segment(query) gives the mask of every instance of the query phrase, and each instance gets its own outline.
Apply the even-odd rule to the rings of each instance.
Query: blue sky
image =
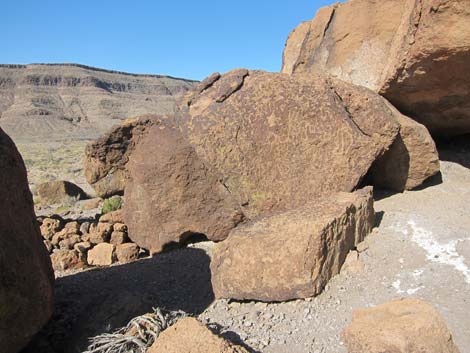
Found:
[[[0,53],[0,63],[72,62],[116,70],[138,73],[155,73],[195,79],[202,79],[214,71],[224,72],[237,67],[275,71],[280,69],[284,44],[289,32],[300,22],[312,18],[319,7],[332,3],[332,0],[249,1],[245,0],[232,1],[140,0],[129,1],[113,0],[4,0],[0,17],[0,35],[3,44]]]

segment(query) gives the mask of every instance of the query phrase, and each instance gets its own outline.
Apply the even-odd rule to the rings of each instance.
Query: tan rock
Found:
[[[54,250],[51,256],[52,265],[55,271],[63,271],[73,269],[81,269],[86,267],[86,263],[81,260],[78,253],[74,250],[62,249]]]
[[[206,88],[200,87],[186,95],[180,112],[183,129],[200,157],[220,175],[224,186],[237,201],[248,218],[298,207],[319,197],[339,191],[349,192],[356,188],[378,156],[385,152],[396,138],[399,127],[393,113],[381,97],[370,90],[320,75],[296,76],[239,69],[225,74]]]
[[[114,223],[113,225],[113,229],[116,231],[125,232],[127,232],[127,226],[123,223]]]
[[[470,36],[468,0],[389,0],[385,1],[365,0],[351,0],[320,9],[313,20],[302,24],[289,36],[284,53],[282,72],[309,75],[314,72],[327,72],[343,80],[367,87],[381,93],[399,109],[426,126],[433,134],[444,135],[466,134],[470,132],[470,103],[467,98],[470,79],[470,48],[468,40]]]
[[[374,185],[397,191],[410,190],[419,186],[425,181],[436,174],[440,172],[439,156],[434,142],[426,128],[426,127],[401,114],[392,107],[397,115],[397,120],[400,124],[400,131],[399,135],[388,151],[375,162],[371,170]]]
[[[111,265],[114,261],[115,257],[115,246],[112,244],[104,243],[100,243],[87,252],[87,260],[89,265],[98,266],[107,266]]]
[[[75,244],[81,241],[81,239],[80,235],[76,234],[68,234],[63,240],[59,241],[59,245],[58,243],[60,249],[69,249],[69,250],[73,249]]]
[[[235,345],[224,339],[214,334],[206,327],[193,318],[182,318],[175,324],[162,332],[153,345],[149,348],[148,353],[249,353],[244,347]]]
[[[97,244],[109,241],[113,228],[112,224],[108,223],[103,223],[99,222],[99,223],[90,225],[90,228],[88,240],[89,241],[94,244]]]
[[[234,228],[226,240],[215,245],[211,262],[212,284],[216,298],[251,299],[265,301],[283,301],[292,299],[309,297],[319,294],[332,276],[339,273],[348,253],[371,231],[374,221],[373,201],[371,187],[352,193],[337,193],[314,201],[300,208],[259,219],[251,223]]]
[[[117,210],[105,214],[100,217],[99,222],[104,223],[113,223],[111,224],[118,223],[124,223],[123,211],[121,210]]]
[[[136,244],[132,243],[123,243],[125,244],[120,244],[116,245],[116,257],[117,261],[125,263],[133,261],[138,259],[139,255],[139,248]]]
[[[49,254],[52,253],[53,248],[54,248],[50,240],[45,239],[44,241],[43,239],[43,242]]]
[[[149,127],[153,125],[158,116],[147,115],[142,117],[126,121],[121,125],[113,128],[110,132],[87,146],[85,151],[84,168],[84,172],[88,183],[94,188],[97,195],[104,198],[124,192],[126,173],[126,166],[129,156],[134,149],[136,144],[146,133]]]
[[[103,199],[99,197],[95,198],[83,201],[81,204],[82,209],[85,210],[92,210],[98,208],[100,208],[103,202]]]
[[[112,244],[116,245],[125,243],[129,241],[127,234],[127,233],[120,231],[113,231],[111,234],[110,241],[108,241]]]
[[[76,221],[71,221],[73,222],[69,222],[64,225],[64,231],[66,231],[66,233],[74,234],[78,234],[80,231],[80,226],[78,222]]]
[[[359,257],[359,252],[354,250],[353,250],[349,252],[341,269],[341,272],[346,271],[346,272],[355,273],[359,273],[363,271],[365,266],[361,259]],[[362,242],[357,245],[359,245],[365,242]]]
[[[70,182],[66,181],[52,181],[37,185],[37,192],[40,202],[44,204],[50,204],[67,203],[76,201],[85,198],[86,196],[85,192],[81,188],[74,184]]]
[[[195,233],[205,234],[207,238],[215,241],[224,239],[230,230],[243,219],[243,215],[218,176],[197,155],[194,149],[183,137],[177,128],[167,125],[162,124],[153,126],[135,149],[129,160],[128,167],[130,177],[126,186],[124,209],[125,223],[128,227],[130,239],[141,247],[149,250],[153,253],[162,251],[169,244],[182,242]]]
[[[75,244],[73,249],[80,253],[85,253],[90,249],[92,248],[92,244],[90,242],[87,241],[81,242]]]
[[[459,351],[452,339],[452,335],[440,314],[428,303],[415,299],[403,299],[389,302],[372,308],[360,309],[354,312],[352,323],[343,331],[343,337],[347,345],[349,353],[370,353],[393,352],[399,353],[420,352],[458,353]]]
[[[41,226],[40,227],[41,235],[46,239],[51,240],[53,235],[57,232],[61,230],[62,226],[60,219],[49,218],[45,218],[42,222]]]

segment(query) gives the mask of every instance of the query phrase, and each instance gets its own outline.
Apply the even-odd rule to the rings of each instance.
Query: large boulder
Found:
[[[318,197],[338,191],[348,192],[355,189],[367,173],[374,161],[386,151],[398,135],[399,125],[383,98],[368,89],[319,75],[304,77],[239,69],[223,75],[212,76],[193,91],[184,97],[181,126],[198,155],[223,176],[223,185],[243,208],[243,212],[250,218],[274,211],[292,209],[314,200]]]
[[[158,116],[147,115],[140,117],[126,120],[122,125],[118,125],[105,135],[88,145],[85,150],[84,165],[84,171],[87,182],[92,186],[99,197],[106,198],[118,194],[122,195],[125,187],[126,171],[126,166],[128,159],[136,144],[145,134],[149,127],[153,125],[154,121],[158,120]]]
[[[59,180],[55,181],[52,181],[39,184],[36,191],[40,202],[43,204],[62,204],[73,203],[79,200],[86,198],[86,194],[80,187],[73,183],[68,181]]]
[[[219,241],[224,239],[232,228],[242,221],[244,216],[217,174],[197,155],[195,150],[181,134],[178,128],[161,120],[159,125],[154,125],[138,145],[131,156],[128,164],[129,180],[126,186],[124,209],[124,219],[129,231],[129,237],[140,246],[154,253],[164,250],[165,246],[186,241],[193,236],[203,234],[210,240]]]
[[[179,320],[177,323],[171,326],[161,333],[152,346],[149,348],[148,353],[248,353],[248,350],[243,347],[233,344],[225,339],[214,334],[209,329],[194,318],[187,317]]]
[[[397,353],[420,352],[458,353],[459,351],[452,339],[452,335],[440,314],[435,310],[431,304],[415,299],[403,299],[391,301],[375,307],[357,310],[353,314],[353,321],[343,332],[343,337],[350,353],[371,353],[392,352]]]
[[[372,189],[370,187],[351,193],[336,193],[328,197],[314,200],[300,208],[266,217],[236,228],[232,231],[227,239],[215,245],[211,262],[212,284],[216,298],[251,299],[265,301],[283,301],[292,299],[309,297],[319,294],[332,276],[339,273],[348,253],[372,230],[374,219]]]
[[[34,212],[32,196],[29,190],[26,171],[23,161],[12,140],[0,128],[0,281],[0,343],[1,351],[7,353],[16,353],[24,347],[30,339],[47,321],[52,313],[53,305],[53,290],[54,276],[48,253],[42,241],[39,227]]]
[[[315,71],[327,72],[349,82],[367,87],[380,93],[394,104],[399,110],[423,124],[435,135],[456,135],[470,132],[470,52],[470,8],[467,0],[388,0],[384,1],[368,0],[351,0],[320,9],[313,20],[301,24],[289,35],[284,53],[282,72],[309,75]]]

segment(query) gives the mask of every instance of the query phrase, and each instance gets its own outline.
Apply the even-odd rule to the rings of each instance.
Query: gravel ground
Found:
[[[358,260],[352,262],[330,281],[325,291],[317,297],[281,303],[237,302],[225,300],[214,300],[209,271],[211,243],[201,243],[130,264],[83,272],[59,278],[56,284],[56,309],[52,320],[24,352],[80,352],[86,345],[86,338],[125,324],[132,317],[151,311],[152,306],[161,306],[173,310],[180,309],[193,314],[225,336],[250,348],[252,352],[275,353],[346,353],[340,332],[350,322],[353,309],[379,304],[395,298],[413,296],[429,301],[441,312],[447,322],[462,353],[470,352],[470,251],[470,170],[454,162],[442,162],[442,182],[420,190],[391,195],[376,193],[377,228],[358,248]]]

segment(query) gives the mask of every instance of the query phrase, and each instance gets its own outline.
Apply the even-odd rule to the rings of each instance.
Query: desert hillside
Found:
[[[16,141],[39,141],[55,139],[78,139],[95,138],[123,119],[148,113],[165,114],[172,112],[174,108],[175,96],[186,91],[194,85],[194,81],[158,75],[140,75],[111,71],[74,64],[32,64],[30,65],[0,65],[0,126]]]

